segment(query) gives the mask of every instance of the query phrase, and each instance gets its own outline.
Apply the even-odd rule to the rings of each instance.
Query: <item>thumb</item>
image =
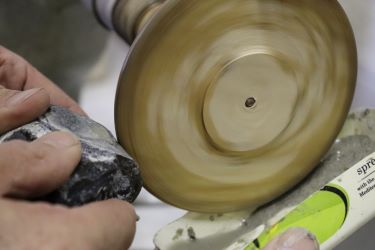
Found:
[[[313,235],[305,229],[301,228],[293,228],[280,235],[270,242],[263,250],[319,250],[319,244],[314,235]]]
[[[30,143],[25,141],[13,140],[0,144],[0,195],[15,197],[36,197],[51,192],[64,183],[69,177],[79,162],[81,157],[81,146],[79,140],[74,136],[66,132],[52,132]]]

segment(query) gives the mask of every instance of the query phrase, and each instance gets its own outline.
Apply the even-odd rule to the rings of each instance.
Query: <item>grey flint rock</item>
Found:
[[[81,161],[68,181],[60,188],[52,193],[40,199],[55,203],[71,206],[76,206],[88,203],[94,201],[116,198],[128,201],[133,202],[141,190],[142,182],[137,164],[124,150],[106,128],[94,121],[86,117],[74,113],[62,107],[56,106],[52,106],[45,114],[35,121],[6,133],[0,137],[0,143],[16,139],[28,141],[32,141],[44,135],[53,131],[70,131],[80,138],[82,146],[82,152]]]

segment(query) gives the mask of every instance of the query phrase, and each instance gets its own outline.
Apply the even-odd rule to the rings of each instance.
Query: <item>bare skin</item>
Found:
[[[319,250],[319,246],[314,236],[310,233],[304,229],[300,228],[292,228],[279,236],[269,243],[263,250]]]
[[[94,203],[77,208],[72,208],[40,202],[30,202],[26,199],[49,193],[66,181],[80,160],[81,147],[78,139],[70,133],[62,132],[54,132],[30,143],[22,141],[13,141],[0,144],[0,249],[29,250],[62,250],[66,249],[93,250],[109,249],[120,250],[129,248],[135,233],[135,215],[134,208],[125,201],[111,200]],[[64,106],[77,113],[84,114],[83,110],[65,93],[22,58],[3,47],[0,48],[0,134],[30,122],[45,112],[50,104]]]

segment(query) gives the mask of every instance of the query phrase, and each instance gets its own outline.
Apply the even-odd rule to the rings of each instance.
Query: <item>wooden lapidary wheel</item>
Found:
[[[355,41],[351,27],[343,10],[336,0],[316,0],[171,0],[157,4],[156,13],[144,28],[131,30],[139,34],[129,54],[119,80],[115,107],[116,129],[120,142],[139,163],[146,188],[163,201],[188,210],[203,212],[223,212],[261,205],[275,198],[295,185],[311,171],[328,149],[341,129],[351,103],[355,86],[357,66]],[[138,1],[138,5],[155,7],[155,1]]]

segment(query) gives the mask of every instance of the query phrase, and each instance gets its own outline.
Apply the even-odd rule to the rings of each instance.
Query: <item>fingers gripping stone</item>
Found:
[[[24,198],[36,197],[47,194],[62,185],[69,177],[80,160],[81,156],[81,148],[78,139],[70,133],[62,132],[54,132],[40,138],[30,143],[18,140],[0,144],[0,194],[11,197]]]
[[[125,152],[106,128],[90,119],[86,117],[73,113],[65,108],[57,106],[51,106],[47,112],[37,120],[7,133],[0,137],[0,143],[17,139],[28,141],[32,141],[44,135],[53,131],[70,131],[79,137],[82,148],[82,154],[80,162],[68,181],[63,184],[60,188],[43,198],[51,202],[64,204],[70,206],[75,206],[80,205],[94,201],[115,198],[132,202],[140,192],[142,185],[139,169],[135,161]]]

